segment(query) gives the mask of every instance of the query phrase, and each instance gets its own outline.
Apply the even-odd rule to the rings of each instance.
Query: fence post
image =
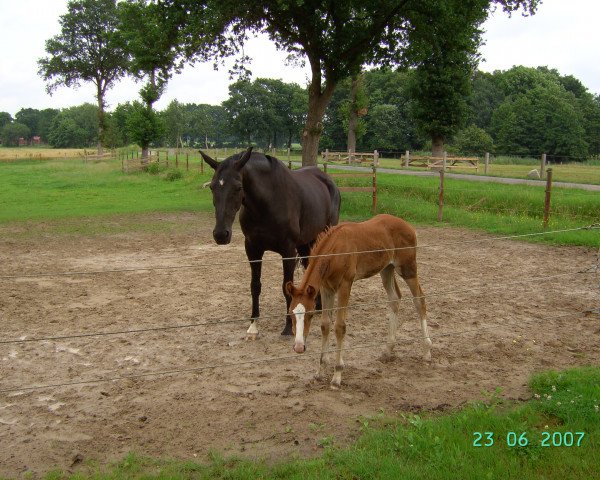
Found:
[[[548,168],[546,172],[547,172],[547,177],[545,195],[544,213],[543,224],[543,229],[547,229],[549,220],[551,200],[552,178],[552,168]]]
[[[547,154],[543,153],[541,159],[540,178],[543,179],[544,179],[545,172],[546,168],[546,155]]]
[[[178,153],[176,153],[175,156],[175,163],[177,169],[178,167]]]
[[[186,171],[189,171],[189,153],[186,153]]]
[[[439,199],[438,217],[437,218],[438,222],[441,222],[443,218],[444,195],[444,169],[443,167],[439,172],[440,176]],[[444,163],[444,167],[445,167],[445,161]]]
[[[377,150],[374,150],[374,166],[378,166],[379,162],[379,154]]]
[[[442,170],[444,171],[446,170],[447,160],[447,152],[445,151],[444,150],[443,155]]]
[[[326,164],[328,161],[329,155],[329,151],[327,148],[325,151],[324,163]]]
[[[377,209],[377,179],[376,174],[377,166],[374,164],[372,168],[373,173],[372,184],[373,188],[372,199],[372,213],[375,214]]]
[[[408,168],[409,166],[409,162],[410,154],[409,150],[406,150],[405,157],[405,167]]]
[[[489,166],[489,162],[490,156],[489,152],[486,152],[485,155],[485,160],[484,173],[487,174],[488,172]]]
[[[326,160],[323,164],[324,169],[324,173],[327,173],[327,162]]]
[[[287,154],[288,162],[291,166],[291,150],[289,146],[287,149]]]
[[[292,170],[292,164],[291,160],[288,160],[288,169],[291,170]]]

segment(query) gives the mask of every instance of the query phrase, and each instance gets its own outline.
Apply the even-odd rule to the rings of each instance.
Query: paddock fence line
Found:
[[[219,266],[227,266],[252,263],[277,263],[287,260],[299,260],[359,254],[386,252],[414,249],[437,248],[446,248],[450,246],[456,246],[470,244],[530,237],[562,233],[600,229],[600,223],[594,223],[586,226],[555,230],[522,234],[500,236],[455,242],[450,242],[443,244],[429,244],[404,247],[400,247],[389,249],[379,249],[351,252],[345,252],[329,254],[286,257],[275,259],[245,260],[240,260],[229,262],[213,262],[197,264],[162,266],[137,267],[114,269],[82,271],[51,272],[5,275],[0,275],[0,280],[15,280],[29,278],[45,277],[78,276],[145,271],[178,270],[210,267]]]
[[[127,375],[119,375],[94,379],[30,386],[5,388],[0,390],[0,394],[8,394],[20,392],[27,392],[66,387],[72,387],[139,379],[151,377],[170,376],[186,374],[197,374],[208,370],[223,369],[247,365],[292,360],[296,361],[321,355],[323,353],[336,353],[336,347],[324,351],[306,352],[302,354],[287,355],[219,364],[215,364],[185,369],[176,369]],[[478,333],[484,330],[506,327],[506,324],[497,324],[460,331],[433,335],[429,335],[430,339],[457,336],[472,333]],[[549,320],[572,317],[579,315],[600,314],[600,307],[552,316],[546,316],[539,320]],[[344,347],[344,352],[370,348],[381,348],[382,342],[368,344],[350,347]],[[418,340],[406,339],[396,341],[396,346],[404,346],[412,344]]]

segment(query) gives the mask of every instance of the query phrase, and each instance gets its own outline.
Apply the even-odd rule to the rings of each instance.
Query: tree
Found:
[[[70,0],[67,6],[68,12],[60,17],[61,33],[46,41],[46,51],[50,56],[38,60],[39,70],[38,74],[47,82],[47,91],[50,95],[60,86],[79,87],[81,82],[90,82],[95,84],[98,116],[97,123],[98,153],[102,154],[105,125],[105,97],[107,90],[126,74],[127,62],[127,54],[124,49],[123,40],[118,30],[119,23],[117,13],[116,0]]]
[[[6,112],[0,112],[0,130],[6,125],[14,121],[10,113]]]
[[[153,105],[161,96],[173,72],[179,70],[179,66],[177,62],[178,54],[178,34],[177,30],[166,28],[162,25],[161,12],[159,5],[155,3],[148,3],[144,0],[128,0],[119,4],[120,32],[125,41],[126,50],[130,57],[129,68],[129,73],[137,79],[145,79],[146,83],[140,91],[140,95],[148,111],[153,111]],[[147,148],[142,147],[142,159],[147,158],[148,154]],[[145,123],[149,128],[153,128],[151,123]],[[152,114],[148,113],[145,118],[151,118]],[[142,136],[146,138],[150,132]]]
[[[97,121],[98,115],[98,107],[89,103],[64,109],[54,117],[49,127],[48,134],[48,143],[55,148],[81,148],[90,147],[97,143],[98,139]]]
[[[524,92],[509,96],[493,114],[491,128],[494,135],[497,150],[518,154],[538,156],[541,152],[553,155],[577,157],[581,158],[587,155],[588,147],[585,137],[585,130],[583,126],[583,115],[577,110],[573,95],[565,90],[563,86],[558,83],[547,83],[538,85]]]
[[[219,58],[240,51],[248,31],[266,32],[279,48],[286,51],[296,60],[309,60],[312,76],[309,87],[308,111],[302,135],[304,165],[316,164],[320,136],[323,130],[323,116],[338,83],[345,78],[356,75],[365,64],[383,65],[404,62],[408,43],[428,31],[430,26],[448,16],[456,19],[453,9],[458,2],[438,0],[380,0],[376,1],[352,0],[329,1],[267,0],[262,2],[235,0],[207,0],[200,2],[188,0],[164,0],[165,16],[172,25],[174,15],[186,31],[186,55],[202,59]],[[539,0],[488,0],[484,2],[467,2],[473,9],[486,11],[493,2],[499,4],[509,12],[521,7],[529,11],[534,10]],[[455,31],[460,30],[467,23],[460,19],[452,26]],[[414,21],[429,13],[429,22]]]
[[[2,144],[6,146],[19,146],[19,139],[22,138],[27,139],[30,135],[30,129],[26,125],[16,122],[14,122],[5,124],[0,131],[0,139]]]
[[[470,125],[457,133],[454,139],[454,146],[461,154],[470,155],[480,155],[486,152],[492,152],[494,146],[492,137],[484,130],[474,125]]]
[[[165,139],[167,145],[176,147],[183,146],[182,136],[186,128],[187,117],[187,113],[182,105],[176,100],[172,100],[168,106],[160,115],[163,120]]]
[[[132,108],[126,122],[129,137],[143,149],[147,150],[152,142],[161,137],[164,131],[164,128],[161,120],[154,110],[149,110],[147,106],[137,101],[132,103]]]

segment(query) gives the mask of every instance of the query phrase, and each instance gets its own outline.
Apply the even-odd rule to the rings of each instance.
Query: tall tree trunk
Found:
[[[308,112],[302,135],[302,162],[303,166],[316,166],[317,164],[319,142],[323,129],[322,122],[325,110],[330,101],[336,87],[336,83],[332,81],[327,81],[323,89],[322,83],[321,62],[313,52],[306,52],[311,66],[312,77],[308,90]]]
[[[97,88],[98,115],[98,132],[97,155],[103,155],[103,150],[105,131],[105,114],[104,109],[105,105],[104,98],[104,90],[103,85],[101,80],[97,80],[96,84]]]
[[[358,125],[358,116],[357,112],[356,99],[359,83],[359,77],[358,75],[352,78],[350,97],[350,103],[348,123],[347,150],[349,153],[349,163],[354,163],[354,156],[350,154],[350,152],[356,152],[356,132]]]
[[[313,78],[309,90],[309,102],[307,119],[303,130],[302,139],[302,162],[303,166],[313,166],[317,164],[319,142],[323,129],[322,122],[325,110],[331,99],[335,88],[335,84],[327,83],[324,90],[321,89],[321,85],[320,72],[317,80],[313,72]]]
[[[436,135],[432,135],[432,156],[435,157],[443,157],[444,147],[444,139],[442,136]]]

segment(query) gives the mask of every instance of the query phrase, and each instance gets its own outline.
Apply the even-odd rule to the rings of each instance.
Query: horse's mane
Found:
[[[338,229],[339,225],[333,226],[328,226],[320,233],[319,233],[311,250],[311,255],[318,255],[317,251],[321,249],[326,240],[331,236],[334,231]]]

